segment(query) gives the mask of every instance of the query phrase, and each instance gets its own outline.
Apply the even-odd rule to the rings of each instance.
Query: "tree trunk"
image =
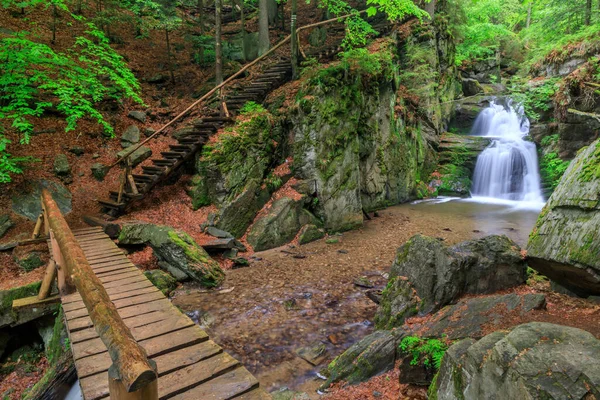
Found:
[[[585,21],[585,25],[587,26],[591,25],[592,15],[592,0],[587,0],[586,2]]]
[[[238,0],[238,2],[240,9],[241,32],[242,42],[242,50],[243,60],[245,61],[247,60],[246,47],[246,34],[245,19],[244,0]]]
[[[169,34],[169,30],[165,28],[165,35],[167,51],[167,62],[170,73],[172,83],[175,83],[174,70],[172,62],[171,50],[170,43]]]
[[[425,3],[425,8],[424,8],[429,14],[432,20],[433,20],[435,14],[436,0],[430,0],[430,2],[429,3]]]
[[[215,3],[215,64],[215,68],[216,86],[223,82],[223,71],[222,48],[221,25],[222,0],[216,0]]]
[[[530,2],[528,6],[527,17],[526,24],[526,28],[529,28],[531,24],[532,8],[533,2]]]
[[[52,7],[53,18],[52,29],[52,38],[51,43],[54,44],[55,44],[56,39],[57,21],[57,8],[55,4],[53,4]]]
[[[291,7],[291,46],[292,78],[297,80],[298,74],[298,39],[296,30],[297,28],[297,0],[292,0]]]
[[[268,6],[268,0],[259,0],[259,37],[258,52],[259,56],[265,53],[269,50],[270,46],[269,35],[269,29]]]

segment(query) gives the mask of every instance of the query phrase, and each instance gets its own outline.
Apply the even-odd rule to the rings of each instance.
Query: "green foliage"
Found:
[[[554,134],[544,137],[540,142],[541,146],[546,147],[547,147],[556,143],[559,141],[559,136],[558,134]]]
[[[437,339],[425,339],[415,336],[406,336],[401,342],[399,346],[402,351],[409,354],[413,357],[411,361],[411,365],[422,365],[428,368],[436,370],[440,368],[443,357],[448,348],[447,344]]]
[[[540,162],[540,170],[543,181],[553,189],[557,187],[563,175],[567,169],[570,163],[569,161],[565,161],[560,158],[557,153],[553,152],[542,156]]]
[[[21,164],[34,161],[33,157],[14,157],[7,152],[7,146],[12,142],[2,135],[0,135],[0,183],[6,183],[11,182],[11,175],[23,173]]]
[[[545,276],[540,274],[535,270],[530,267],[527,267],[527,284],[531,286],[535,283],[539,283],[548,281],[548,278]]]
[[[509,89],[513,100],[522,105],[523,105],[526,115],[533,120],[539,120],[541,116],[541,113],[550,110],[552,105],[553,99],[559,88],[560,78],[551,78],[540,82],[522,84],[514,83]]]
[[[249,101],[244,104],[244,105],[240,110],[240,114],[245,115],[255,113],[261,113],[266,111],[266,109],[260,104],[253,101]]]
[[[278,190],[282,185],[283,183],[282,178],[272,173],[270,173],[265,179],[265,183],[270,192],[274,192]]]

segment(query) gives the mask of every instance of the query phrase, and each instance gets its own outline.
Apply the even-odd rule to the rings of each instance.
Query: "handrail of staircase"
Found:
[[[116,161],[110,165],[106,167],[106,173],[114,167],[123,161],[139,148],[157,136],[188,113],[199,104],[209,98],[220,89],[238,77],[247,70],[252,67],[289,41],[293,35],[290,34],[264,54],[245,66],[220,84],[216,86],[167,123],[154,133],[143,141],[134,146],[129,147],[126,153]],[[367,9],[361,11],[348,14],[316,23],[303,26],[296,29],[296,35],[300,32],[304,30],[339,21],[353,16],[360,15],[367,12]]]
[[[108,372],[110,398],[118,400],[137,398],[152,400],[158,400],[158,385],[156,365],[153,361],[149,360],[146,352],[137,342],[129,329],[124,323],[101,282],[92,269],[82,249],[69,227],[61,212],[49,191],[44,189],[42,193],[42,205],[44,216],[44,222],[50,234],[55,261],[59,268],[59,290],[69,293],[68,286],[71,281],[80,295],[94,325],[95,330],[107,349],[113,363]],[[62,283],[60,278],[63,274]]]

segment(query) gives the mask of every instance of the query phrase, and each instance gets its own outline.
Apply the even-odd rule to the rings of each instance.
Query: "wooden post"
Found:
[[[120,204],[122,200],[122,196],[125,189],[125,185],[127,181],[127,167],[123,172],[120,179],[120,184],[118,196],[117,201],[118,204]]]
[[[129,393],[120,378],[118,369],[113,364],[108,371],[108,379],[110,399],[119,400],[158,400],[158,381],[157,379],[136,391]],[[156,373],[156,365],[154,361],[149,360],[150,365],[152,365]]]
[[[36,224],[31,238],[34,239],[38,238],[40,236],[40,232],[42,227],[43,221],[43,213],[40,213],[36,222]]]
[[[38,296],[38,300],[43,300],[47,298],[50,292],[53,280],[56,275],[56,262],[51,258],[47,266],[46,271]]]
[[[50,236],[52,251],[52,258],[54,261],[57,269],[58,283],[59,293],[62,295],[67,295],[73,293],[75,290],[75,288],[66,267],[62,252],[52,230],[50,230]]]
[[[292,37],[291,40],[291,51],[292,73],[292,79],[298,79],[298,37],[296,28],[297,22],[297,0],[292,0],[291,13],[291,33]]]
[[[114,369],[118,371],[119,380],[128,393],[134,393],[158,380],[155,366],[151,365],[146,352],[137,342],[129,329],[124,323],[104,287],[90,265],[81,246],[73,234],[49,191],[43,189],[42,195],[47,214],[47,221],[53,233],[55,241],[62,250],[64,274],[72,278],[94,325],[95,330],[107,349],[112,361]],[[144,397],[144,399],[153,400],[159,399],[155,393],[154,397]]]

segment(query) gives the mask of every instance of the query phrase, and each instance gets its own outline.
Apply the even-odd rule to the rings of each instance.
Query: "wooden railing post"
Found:
[[[120,377],[118,368],[113,364],[108,371],[108,382],[110,398],[112,400],[158,400],[158,381],[157,379],[136,391],[132,392],[128,392]],[[157,371],[155,361],[149,360],[155,371]]]
[[[56,275],[56,263],[54,259],[50,259],[47,266],[46,271],[38,296],[38,300],[43,300],[47,298],[49,294],[51,289],[52,283]]]
[[[60,266],[59,275],[64,277],[66,287],[69,278],[74,283],[98,335],[106,347],[111,358],[114,379],[115,393],[144,393],[143,397],[130,397],[136,399],[158,400],[157,385],[156,381],[158,377],[156,367],[148,358],[146,351],[139,345],[129,329],[124,323],[104,287],[90,265],[81,246],[71,231],[56,203],[49,192],[43,189],[42,196],[46,214],[46,221],[50,229],[53,250],[58,249],[55,260]],[[115,394],[116,399],[130,399],[119,394]],[[113,381],[111,377],[109,384]]]
[[[60,247],[57,241],[53,230],[50,230],[50,238],[52,250],[52,259],[54,260],[57,271],[58,282],[58,286],[59,292],[61,296],[67,295],[73,293],[76,289],[72,282],[70,274],[67,269],[63,255]]]

